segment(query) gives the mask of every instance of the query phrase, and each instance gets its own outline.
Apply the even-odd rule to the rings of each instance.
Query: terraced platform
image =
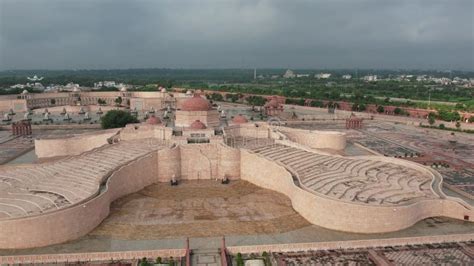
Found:
[[[114,144],[101,147],[78,156],[73,156],[49,163],[10,167],[0,167],[0,220],[30,216],[61,209],[88,199],[99,193],[101,186],[110,174],[119,167],[158,149],[163,148],[164,144],[156,140],[141,140],[139,141],[124,141]]]
[[[435,199],[440,197],[431,190],[433,177],[420,171],[388,162],[365,159],[345,158],[346,157],[324,155],[280,144],[274,144],[261,147],[251,148],[252,152],[259,154],[270,160],[276,161],[298,176],[302,187],[313,193],[320,194],[342,201],[374,205],[399,205],[408,204],[425,199]]]

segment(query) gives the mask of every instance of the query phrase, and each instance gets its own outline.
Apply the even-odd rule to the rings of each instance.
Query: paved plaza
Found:
[[[124,197],[116,201],[112,204],[110,216],[97,228],[90,233],[91,236],[98,236],[130,240],[187,237],[204,237],[226,235],[246,235],[262,233],[267,234],[286,232],[311,225],[292,209],[290,200],[283,195],[251,184],[245,181],[233,181],[229,184],[225,185],[213,180],[201,180],[199,181],[184,181],[178,186],[170,186],[166,183],[155,184],[147,187],[141,191]]]

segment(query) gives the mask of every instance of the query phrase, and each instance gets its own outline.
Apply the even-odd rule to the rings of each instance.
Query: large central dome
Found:
[[[194,94],[192,98],[189,99],[182,103],[181,110],[186,111],[207,111],[210,109],[210,105],[208,101],[199,95],[198,94]]]

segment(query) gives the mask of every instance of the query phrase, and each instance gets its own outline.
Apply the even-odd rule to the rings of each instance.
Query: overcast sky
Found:
[[[333,68],[406,68],[474,70],[474,0],[235,0],[10,0],[0,0],[0,70],[13,69],[38,69],[169,68]]]

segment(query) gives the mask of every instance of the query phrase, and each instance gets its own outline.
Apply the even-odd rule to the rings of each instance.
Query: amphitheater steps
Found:
[[[337,156],[323,155],[292,147],[278,144],[255,148],[251,151],[272,160],[278,162],[295,172],[303,186],[310,191],[349,202],[357,202],[375,205],[393,205],[402,202],[409,202],[421,198],[431,198],[435,197],[429,189],[431,178],[413,169],[409,169],[390,163],[363,159],[347,158]]]
[[[119,143],[98,148],[80,155],[66,158],[55,162],[15,168],[0,169],[0,206],[0,219],[6,219],[10,217],[21,217],[43,212],[48,210],[61,208],[84,200],[97,193],[100,185],[105,176],[124,164],[165,146],[161,143],[156,141],[124,141]]]

